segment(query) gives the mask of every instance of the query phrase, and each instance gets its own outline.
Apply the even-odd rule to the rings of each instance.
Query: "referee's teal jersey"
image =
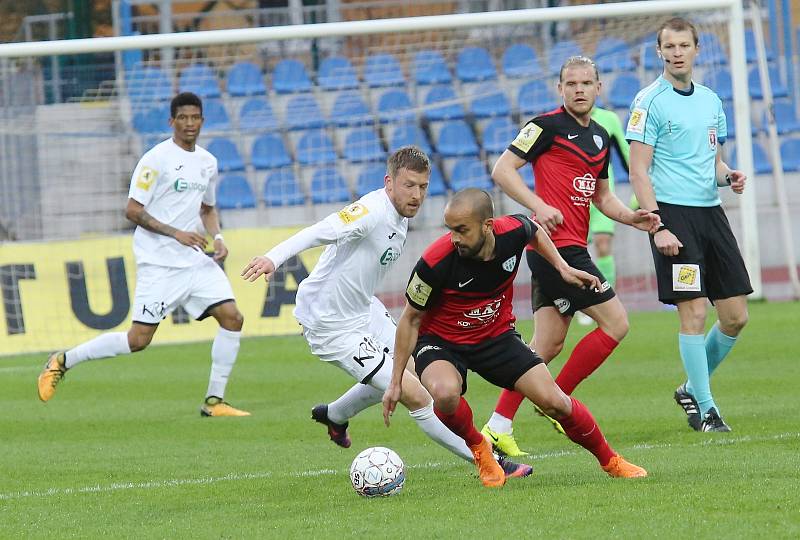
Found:
[[[720,204],[715,172],[715,163],[718,146],[724,142],[727,136],[727,124],[721,101],[715,93],[707,87],[693,83],[689,91],[679,91],[660,75],[657,80],[637,94],[631,106],[631,112],[626,131],[626,140],[637,141],[653,147],[654,151],[649,173],[657,201],[685,206],[710,207]]]

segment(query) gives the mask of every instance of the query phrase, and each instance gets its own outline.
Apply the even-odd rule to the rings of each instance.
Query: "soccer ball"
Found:
[[[400,492],[404,484],[405,478],[403,461],[393,450],[383,447],[373,447],[364,450],[357,455],[350,466],[350,478],[353,487],[358,494],[367,497],[390,496]]]

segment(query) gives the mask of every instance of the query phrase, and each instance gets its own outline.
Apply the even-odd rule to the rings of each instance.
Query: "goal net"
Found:
[[[142,153],[170,135],[168,101],[177,91],[192,91],[203,97],[205,122],[200,143],[219,158],[220,178],[217,201],[231,254],[225,264],[250,336],[298,332],[291,313],[296,285],[313,268],[319,249],[289,262],[269,285],[244,283],[237,275],[246,262],[296,231],[382,184],[387,154],[405,144],[418,144],[431,155],[434,169],[429,196],[412,225],[405,251],[379,292],[390,310],[400,309],[409,271],[427,244],[442,233],[442,210],[450,193],[473,185],[494,192],[498,214],[525,211],[492,185],[491,166],[529,118],[560,105],[556,89],[559,68],[567,57],[581,53],[596,60],[603,85],[600,105],[617,113],[624,127],[633,95],[656,78],[663,68],[655,53],[655,32],[662,19],[681,14],[697,23],[702,49],[695,78],[717,90],[725,101],[730,134],[736,128],[750,141],[750,117],[733,122],[737,61],[729,48],[731,28],[741,30],[741,12],[734,1],[710,0],[695,2],[645,2],[431,17],[449,10],[446,2],[424,4],[371,10],[341,2],[340,23],[140,37],[132,51],[130,41],[98,40],[53,64],[49,44],[30,44],[23,55],[0,45],[0,273],[5,314],[0,329],[0,354],[65,348],[105,330],[123,330],[130,324],[135,275],[131,244],[132,225],[123,218],[131,172]],[[614,240],[618,293],[631,310],[657,308],[654,274],[646,234],[618,224]],[[213,338],[214,326],[195,322],[179,311],[161,325],[160,341],[185,341]],[[514,291],[518,317],[530,318],[530,274],[523,265]],[[625,164],[616,153],[612,160],[618,197],[628,203],[631,195]],[[739,202],[725,198],[738,233]],[[87,74],[101,72],[107,78],[86,89]],[[425,15],[419,18],[371,20],[386,16]],[[51,66],[67,65],[55,82]],[[525,166],[522,176],[534,186],[532,170]],[[513,8],[521,2],[492,2]]]

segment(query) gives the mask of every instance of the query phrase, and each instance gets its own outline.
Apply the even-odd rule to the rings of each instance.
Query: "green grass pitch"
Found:
[[[526,404],[521,410],[514,430],[522,447],[532,451],[533,477],[512,480],[501,491],[482,488],[473,469],[427,439],[406,414],[395,414],[392,428],[384,428],[379,406],[364,412],[351,423],[352,448],[344,451],[329,442],[323,427],[309,420],[312,405],[334,399],[351,384],[346,375],[312,357],[301,337],[245,339],[227,392],[230,402],[254,413],[251,418],[205,419],[198,416],[210,366],[209,343],[156,347],[129,357],[83,364],[69,373],[51,402],[42,405],[36,397],[35,379],[45,359],[43,355],[0,358],[0,538],[375,538],[757,538],[800,538],[800,438],[799,304],[751,304],[751,323],[713,381],[715,397],[733,432],[729,434],[692,433],[671,397],[683,374],[677,352],[677,316],[667,312],[632,314],[630,334],[607,363],[575,392],[592,410],[612,445],[629,459],[647,468],[651,476],[641,480],[613,480],[602,473],[593,457],[558,434]],[[408,466],[405,488],[397,497],[369,500],[358,497],[349,485],[347,470],[357,451],[380,444],[396,450]],[[492,410],[498,391],[471,374],[469,397],[479,429]],[[573,325],[566,351],[587,329]],[[550,367],[555,373],[567,356],[563,354]],[[530,335],[530,324],[519,325],[525,337]]]

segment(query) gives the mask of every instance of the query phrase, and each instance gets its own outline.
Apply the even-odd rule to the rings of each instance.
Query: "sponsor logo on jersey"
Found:
[[[708,130],[708,141],[710,150],[716,152],[717,148],[718,139],[717,138],[717,127],[710,127]]]
[[[517,136],[511,144],[516,148],[523,152],[527,153],[538,139],[543,131],[542,128],[535,124],[531,123],[523,127]]]
[[[157,171],[149,167],[144,166],[141,170],[137,178],[136,183],[136,187],[144,190],[148,192],[158,175]]]
[[[516,254],[503,262],[502,267],[505,271],[510,272],[514,270],[516,264],[517,258]]]
[[[563,298],[559,298],[554,300],[554,304],[558,311],[563,314],[566,313],[570,306],[569,300]]]
[[[415,272],[407,288],[406,293],[411,301],[420,306],[425,306],[432,291],[432,287],[423,281],[416,272]]]
[[[700,269],[698,264],[673,264],[673,291],[701,291],[700,276]]]
[[[476,325],[484,325],[494,320],[499,313],[502,301],[503,298],[499,298],[481,306],[476,307],[462,314],[469,320],[463,321],[458,321],[458,325],[464,327],[470,327]]]
[[[632,112],[628,122],[627,129],[628,132],[633,133],[643,134],[646,121],[647,114],[647,110],[642,108],[636,107]]]
[[[369,214],[368,208],[360,202],[355,202],[345,207],[337,213],[341,221],[345,224],[351,223]]]
[[[385,266],[397,260],[400,256],[400,252],[392,247],[388,247],[383,253],[380,258],[380,264]]]
[[[587,173],[583,176],[573,178],[573,186],[575,190],[585,197],[591,198],[595,192],[596,184],[596,179],[589,173]]]
[[[593,135],[593,139],[598,149],[602,149],[603,147],[603,140],[601,136],[597,135]]]
[[[192,190],[196,191],[205,192],[207,188],[207,185],[202,183],[196,182],[190,182],[182,178],[178,178],[173,185],[175,191],[180,193],[188,190]]]

